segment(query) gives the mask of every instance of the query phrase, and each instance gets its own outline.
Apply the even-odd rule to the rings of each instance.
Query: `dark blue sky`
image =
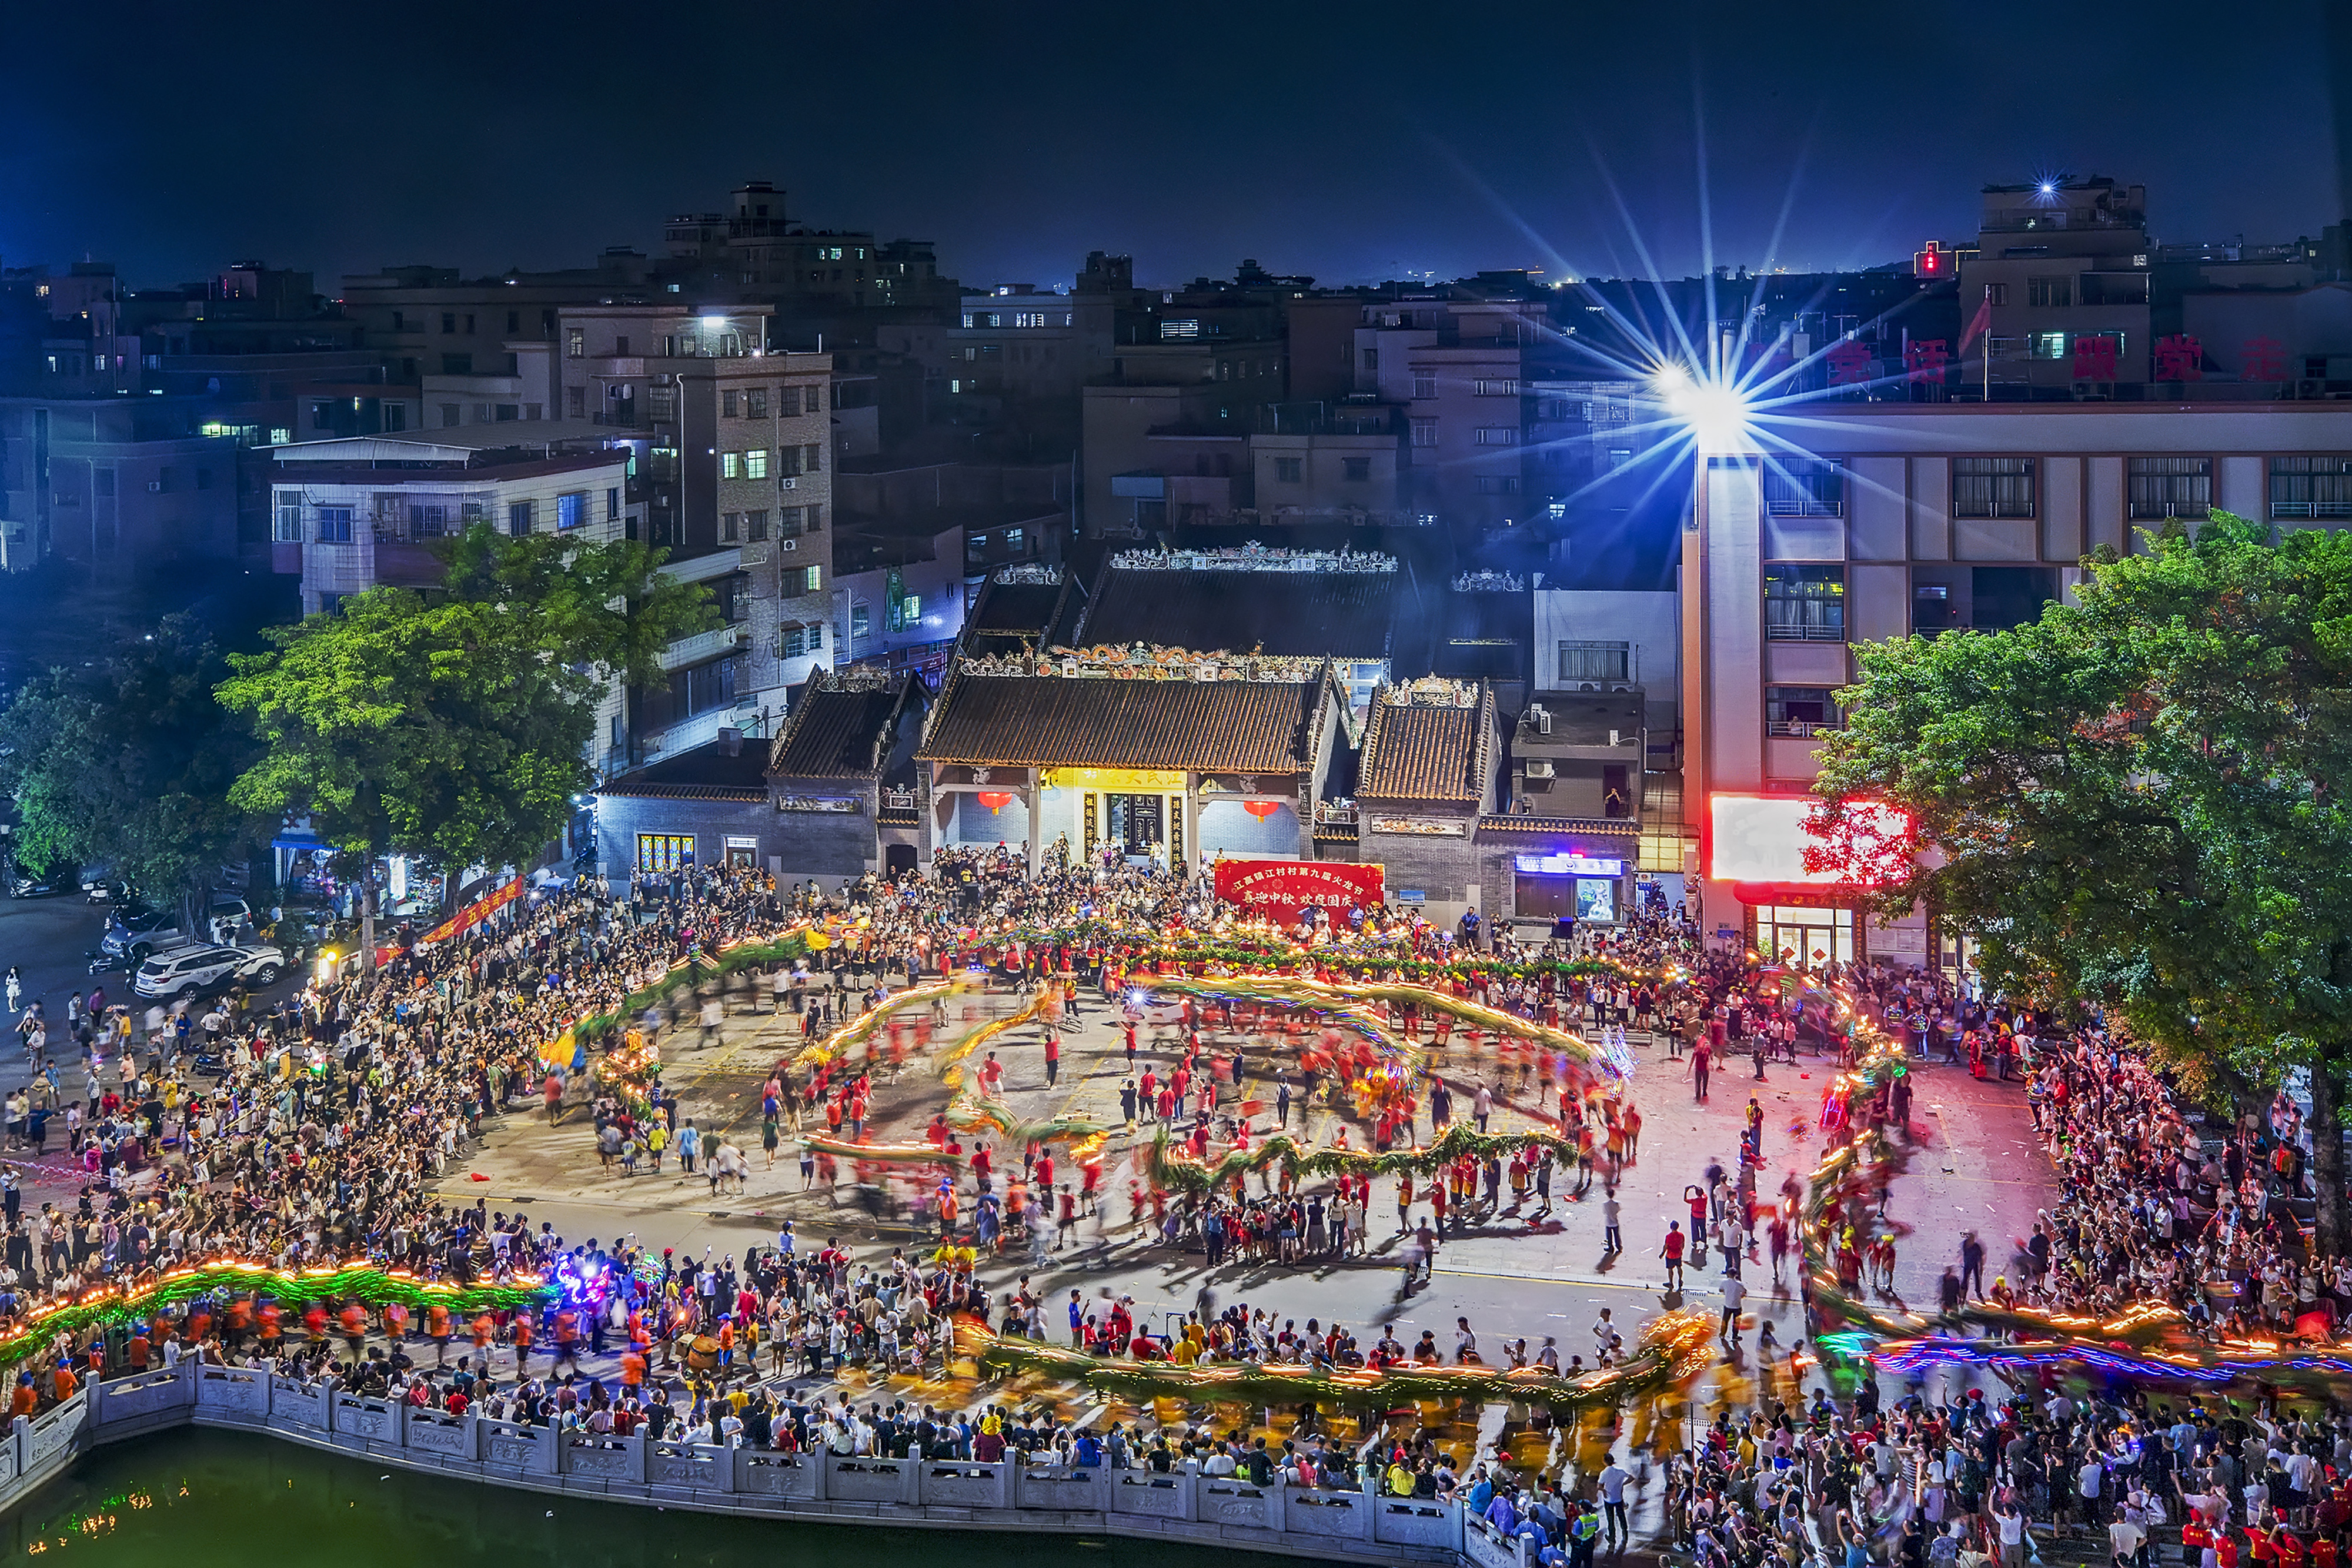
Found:
[[[1727,265],[1868,266],[1972,232],[1979,184],[2062,171],[2144,182],[2160,238],[2288,239],[2341,217],[2335,127],[2346,54],[2319,0],[2239,7],[2180,4],[1783,5],[1072,7],[839,4],[517,5],[13,7],[0,59],[0,260],[115,259],[135,283],[173,283],[242,256],[314,269],[324,290],[344,271],[418,260],[482,271],[574,265],[615,242],[657,252],[667,213],[717,209],[739,179],[773,179],[806,222],[935,239],[943,267],[969,283],[1065,281],[1090,247],[1129,251],[1153,283],[1230,271],[1240,256],[1334,282],[1527,265],[1578,274],[1685,273],[1701,265],[1698,111],[1704,111],[1716,259]],[[1645,264],[1601,174],[1605,168],[1650,253]]]

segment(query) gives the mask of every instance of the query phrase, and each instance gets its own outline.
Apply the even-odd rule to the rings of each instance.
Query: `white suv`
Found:
[[[190,946],[151,956],[140,967],[133,979],[133,990],[143,998],[185,998],[208,989],[226,987],[241,978],[255,986],[266,986],[277,980],[287,967],[284,951],[273,946],[236,947]]]

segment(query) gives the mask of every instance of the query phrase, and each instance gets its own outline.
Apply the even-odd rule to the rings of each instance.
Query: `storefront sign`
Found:
[[[1321,907],[1340,911],[1357,904],[1374,908],[1382,903],[1383,869],[1381,865],[1299,861],[1230,860],[1215,862],[1214,889],[1217,897],[1285,924],[1294,921],[1302,908]]]
[[[1621,859],[1601,859],[1570,852],[1563,854],[1518,854],[1514,857],[1517,872],[1525,874],[1563,874],[1599,877],[1616,877],[1623,874],[1624,862]]]
[[[855,797],[822,797],[800,795],[779,795],[776,799],[776,809],[781,811],[850,814],[859,811],[860,801]]]
[[[1371,821],[1372,831],[1408,836],[1467,836],[1467,819],[1417,817],[1376,817]]]
[[[1181,770],[1060,768],[1045,769],[1040,777],[1043,787],[1129,793],[1183,789],[1186,777]]]

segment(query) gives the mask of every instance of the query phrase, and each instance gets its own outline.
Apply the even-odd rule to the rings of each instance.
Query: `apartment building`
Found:
[[[698,693],[679,716],[716,728],[709,714],[782,706],[781,689],[832,664],[829,549],[833,466],[833,359],[827,354],[771,351],[768,342],[771,306],[596,305],[560,310],[558,373],[565,419],[588,419],[638,445],[647,499],[646,537],[682,564],[733,550],[745,579],[745,644],[708,694]],[[706,742],[698,729],[674,744]],[[716,709],[703,706],[709,695],[725,698]]]
[[[136,393],[0,398],[0,570],[26,570],[52,555],[90,566],[122,568],[235,559],[237,552],[239,427],[221,420],[216,399]]]
[[[939,276],[933,241],[903,238],[883,241],[870,231],[814,229],[787,215],[786,191],[761,180],[735,188],[727,213],[674,214],[664,227],[669,260],[663,277],[689,285],[699,298],[762,298],[795,315],[813,309],[891,308],[943,314],[952,309],[961,291],[955,280]]]
[[[1542,302],[1510,299],[1484,302],[1433,298],[1386,300],[1363,307],[1364,324],[1355,330],[1355,390],[1404,409],[1407,423],[1408,504],[1418,518],[1469,538],[1517,521],[1525,512],[1527,424],[1524,407],[1531,353],[1551,337]]]
[[[2352,403],[2309,401],[2191,403],[2122,402],[1813,404],[1771,432],[1771,455],[1747,441],[1705,455],[1680,565],[1685,800],[1701,803],[1692,890],[1711,941],[1770,954],[1925,963],[1929,956],[1924,913],[1882,923],[1802,865],[1800,822],[1817,765],[1818,735],[1843,722],[1832,695],[1853,679],[1852,643],[1917,632],[2004,628],[2032,618],[2081,579],[2080,557],[2101,545],[2129,551],[2143,531],[2221,508],[2290,528],[2352,520]],[[1781,440],[1802,445],[1803,458],[1777,451]]]

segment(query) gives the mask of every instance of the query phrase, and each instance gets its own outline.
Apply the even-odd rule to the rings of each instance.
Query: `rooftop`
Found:
[[[595,789],[598,795],[733,801],[762,801],[767,799],[766,750],[757,742],[740,743],[730,756],[724,739],[709,742],[609,779]]]
[[[1465,687],[1455,683],[1426,680],[1401,687],[1383,687],[1375,696],[1362,749],[1358,797],[1365,800],[1475,802],[1483,797],[1487,736],[1493,725],[1493,694],[1483,685]]]
[[[1132,550],[1110,558],[1079,632],[1086,643],[1160,643],[1197,649],[1314,657],[1381,657],[1389,654],[1401,590],[1406,580],[1391,557],[1353,556],[1349,560],[1384,562],[1386,566],[1317,569],[1294,563],[1306,559],[1339,559],[1323,552],[1277,552],[1256,548],[1253,565],[1244,552],[1188,551],[1162,557]]]
[[[1171,768],[1265,774],[1297,773],[1311,768],[1327,685],[1319,667],[1313,678],[1299,681],[1168,680],[973,674],[965,660],[951,677],[919,756],[922,760],[1015,766]]]
[[[861,779],[875,776],[887,760],[884,737],[907,697],[910,675],[890,677],[877,671],[857,670],[814,676],[773,746],[767,762],[767,772],[793,778]]]

